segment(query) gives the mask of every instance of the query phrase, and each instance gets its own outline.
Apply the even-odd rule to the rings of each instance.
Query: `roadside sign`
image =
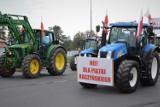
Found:
[[[160,34],[160,18],[152,18],[150,22],[152,23],[153,28],[153,32],[156,34]]]
[[[111,86],[114,86],[114,75],[113,71],[114,69],[113,64],[113,60],[111,59],[102,58],[86,57],[82,57],[78,56],[77,59],[77,74],[78,82],[82,82],[86,83],[95,84]]]

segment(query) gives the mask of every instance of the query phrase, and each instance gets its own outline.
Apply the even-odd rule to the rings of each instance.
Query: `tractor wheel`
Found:
[[[133,60],[124,60],[120,65],[117,72],[116,83],[118,89],[122,92],[127,93],[131,93],[135,91],[137,87],[139,79],[139,66],[137,62]]]
[[[95,84],[84,83],[80,82],[80,85],[84,87],[85,88],[91,88],[89,89],[94,88],[98,86]]]
[[[48,69],[48,72],[52,75],[62,75],[64,72],[66,68],[67,60],[66,59],[66,55],[65,51],[61,48],[60,48],[56,50],[55,51],[51,56],[49,60],[49,65],[47,69]]]
[[[159,57],[157,52],[155,51],[153,51],[153,53],[149,55],[145,61],[146,69],[146,77],[145,78],[141,77],[140,80],[141,85],[146,86],[152,86],[156,84],[159,74]]]
[[[72,71],[76,71],[77,69],[77,65],[75,61],[75,58],[79,55],[77,54],[73,56],[72,56],[70,60],[70,67]]]
[[[14,74],[15,70],[16,69],[11,69],[4,66],[5,59],[5,55],[1,55],[3,56],[0,56],[0,76],[5,77],[10,77]]]
[[[42,65],[41,60],[39,56],[34,54],[30,54],[32,55],[27,55],[24,59],[22,63],[22,68],[23,76],[26,78],[35,78],[39,76],[41,69]]]

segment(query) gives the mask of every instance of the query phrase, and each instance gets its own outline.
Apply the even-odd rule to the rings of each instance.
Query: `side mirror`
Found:
[[[55,44],[59,44],[59,40],[55,40]]]
[[[99,32],[100,30],[100,25],[97,25],[96,28],[96,32]]]

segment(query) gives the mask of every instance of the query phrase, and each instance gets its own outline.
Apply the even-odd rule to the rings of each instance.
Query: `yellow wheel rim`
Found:
[[[56,57],[55,64],[57,69],[60,70],[62,70],[64,66],[65,62],[65,60],[63,54],[59,53],[56,55]]]
[[[37,74],[39,70],[39,66],[40,66],[38,61],[34,59],[32,61],[31,59],[30,66],[30,72],[33,74]]]

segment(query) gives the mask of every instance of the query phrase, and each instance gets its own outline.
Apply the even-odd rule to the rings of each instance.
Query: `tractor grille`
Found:
[[[22,49],[20,48],[10,48],[9,50],[15,53],[16,50],[17,52],[21,58],[22,56]]]
[[[80,54],[80,56],[84,56],[84,54]]]
[[[22,49],[20,48],[15,48],[15,50],[19,53],[19,57],[22,57],[23,53],[22,55]]]
[[[107,52],[100,52],[100,58],[106,58],[107,54]]]

